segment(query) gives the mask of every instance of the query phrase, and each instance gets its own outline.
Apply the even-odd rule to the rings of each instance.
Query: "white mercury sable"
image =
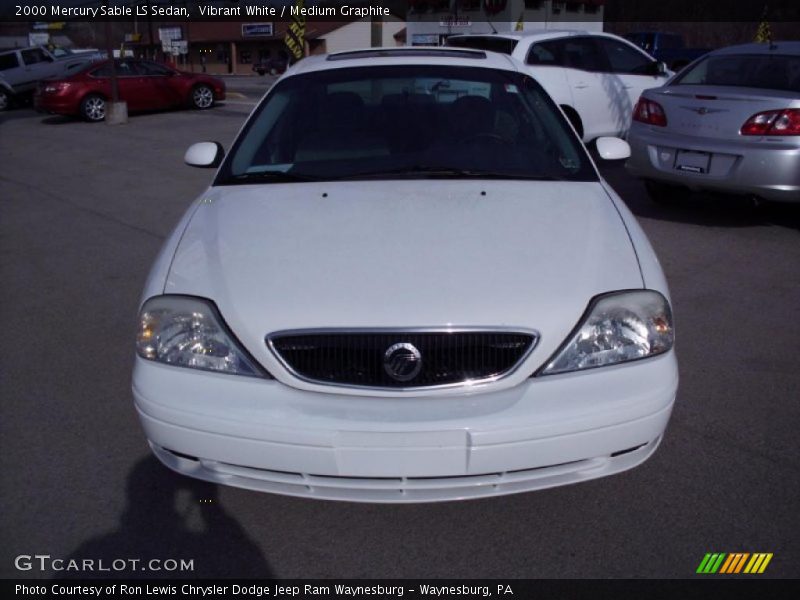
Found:
[[[602,178],[566,118],[521,64],[506,56],[473,50],[409,48],[352,52],[306,58],[277,82],[250,117],[226,157],[218,142],[197,143],[185,158],[194,167],[220,167],[212,184],[192,205],[162,249],[147,282],[140,311],[133,389],[136,407],[153,452],[169,467],[186,475],[243,488],[307,497],[372,502],[418,502],[476,498],[558,486],[617,473],[642,463],[656,450],[667,424],[679,384],[667,283],[648,240],[623,202]],[[597,149],[603,158],[625,159],[630,148],[617,138],[600,138]]]

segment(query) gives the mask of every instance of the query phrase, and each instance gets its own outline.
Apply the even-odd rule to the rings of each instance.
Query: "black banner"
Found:
[[[607,22],[655,22],[678,21],[757,22],[765,19],[774,22],[800,22],[800,0],[739,0],[732,2],[721,0],[667,0],[660,2],[637,0],[485,0],[310,0],[300,9],[293,0],[0,0],[0,27],[6,22],[25,22],[38,23],[73,21],[132,21],[136,19],[154,19],[160,21],[195,21],[290,22],[293,17],[303,17],[308,21],[349,21],[363,18],[439,22],[458,20],[476,22],[515,22],[522,20],[541,23],[602,21]]]
[[[719,598],[752,598],[778,600],[800,597],[800,585],[797,580],[771,580],[754,577],[733,579],[713,576],[691,580],[464,580],[423,579],[385,580],[168,580],[5,580],[2,586],[3,598],[140,598],[144,597],[237,599],[242,600],[272,598],[289,599],[298,598],[319,600],[412,598],[417,599],[471,599],[565,600],[569,599],[614,600],[707,600]]]

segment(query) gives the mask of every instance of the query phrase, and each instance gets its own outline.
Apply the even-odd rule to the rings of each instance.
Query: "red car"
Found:
[[[221,80],[207,75],[181,72],[166,65],[150,61],[129,59],[114,59],[116,70],[120,100],[127,102],[129,112],[146,111],[180,107],[207,109],[225,98],[225,83]],[[111,60],[92,63],[82,70],[66,78],[40,82],[33,101],[37,110],[60,114],[80,116],[89,121],[102,121],[105,116],[105,102],[111,98]]]

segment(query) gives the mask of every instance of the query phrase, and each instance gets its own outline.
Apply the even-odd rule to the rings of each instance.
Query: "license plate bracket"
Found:
[[[711,154],[707,152],[703,152],[684,150],[677,150],[674,167],[676,170],[700,174],[707,174],[710,166]]]

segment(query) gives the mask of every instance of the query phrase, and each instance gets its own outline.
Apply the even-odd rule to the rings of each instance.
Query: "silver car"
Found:
[[[685,196],[687,189],[713,191],[751,196],[758,199],[787,202],[800,202],[800,42],[777,42],[769,44],[749,44],[730,47],[713,52],[696,61],[661,87],[644,91],[635,108],[628,139],[633,153],[625,165],[632,174],[644,179],[650,196],[656,201],[667,202]]]

